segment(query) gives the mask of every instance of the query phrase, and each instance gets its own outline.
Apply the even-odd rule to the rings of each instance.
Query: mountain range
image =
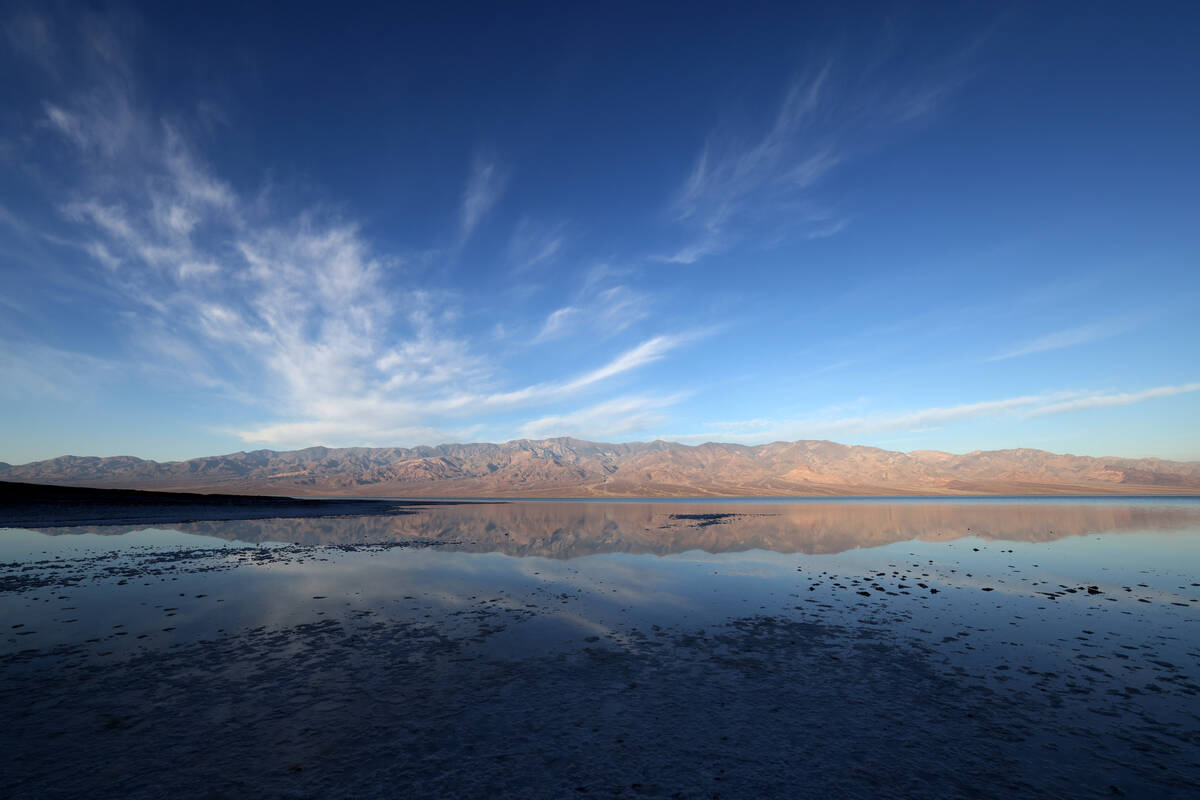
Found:
[[[754,446],[713,442],[694,446],[662,441],[613,444],[565,438],[407,448],[309,448],[291,451],[260,450],[161,463],[129,456],[101,457],[66,456],[20,465],[0,464],[0,480],[72,486],[306,496],[506,497],[643,497],[1060,494],[1200,494],[1200,462],[1065,455],[1032,449],[981,451],[960,454],[923,450],[903,452],[823,441],[779,442]]]

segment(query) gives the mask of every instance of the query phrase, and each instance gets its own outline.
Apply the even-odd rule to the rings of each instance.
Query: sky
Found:
[[[67,454],[179,459],[245,450],[333,446],[406,446],[567,436],[603,441],[747,442],[823,439],[909,451],[1029,447],[1080,454],[1200,460],[1200,14],[1196,3],[676,4],[224,4],[19,2],[0,5],[0,457],[15,464]]]

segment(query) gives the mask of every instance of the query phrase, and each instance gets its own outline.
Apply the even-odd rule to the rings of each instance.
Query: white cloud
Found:
[[[589,284],[578,296],[575,303],[555,310],[549,314],[531,343],[538,344],[559,339],[586,330],[592,335],[604,338],[620,333],[647,316],[651,298],[622,285],[600,289],[594,284]]]
[[[70,104],[46,104],[48,120],[80,152],[82,169],[74,200],[62,206],[63,216],[80,227],[83,249],[106,268],[94,275],[134,309],[124,316],[147,368],[235,396],[228,382],[254,386],[260,403],[280,422],[243,430],[245,440],[295,444],[308,435],[369,439],[441,430],[452,434],[466,429],[432,426],[430,408],[449,391],[460,391],[490,377],[485,361],[450,331],[456,318],[453,304],[430,292],[393,287],[384,277],[399,264],[376,253],[353,223],[307,214],[280,220],[255,197],[246,202],[194,155],[181,128],[149,122],[146,115],[134,113],[127,96],[112,105],[115,114],[135,124],[124,133],[141,144],[135,154],[117,153],[116,140],[98,143],[88,132],[117,129],[103,114],[95,94],[82,93]],[[477,162],[464,211],[472,227],[485,212],[504,182],[495,169]],[[106,92],[120,81],[108,81],[97,91]]]
[[[477,155],[474,160],[467,184],[462,197],[460,212],[460,231],[463,239],[468,238],[486,215],[500,198],[506,186],[508,177],[506,172],[496,161]]]
[[[699,229],[699,237],[660,260],[688,264],[726,249],[737,236],[735,229],[743,217],[779,214],[779,209],[794,204],[801,193],[814,186],[844,159],[833,143],[833,132],[820,124],[818,109],[829,102],[826,96],[831,67],[827,64],[807,78],[794,82],[785,95],[772,125],[753,143],[738,142],[721,148],[711,136],[672,203],[671,212],[674,219]]]
[[[668,263],[683,264],[692,264],[706,257],[720,252],[726,249],[730,242],[730,237],[723,236],[713,230],[698,240],[685,245],[670,255],[663,256],[657,259]]]
[[[668,213],[689,234],[685,243],[657,260],[686,265],[731,249],[737,242],[795,235],[810,239],[829,238],[847,229],[850,217],[834,212],[817,193],[822,183],[847,162],[910,127],[913,122],[934,112],[964,80],[963,55],[955,54],[945,65],[929,67],[930,76],[901,85],[887,72],[886,58],[855,73],[844,62],[836,69],[831,59],[789,85],[770,124],[756,134],[741,136],[714,131],[704,143],[690,171],[669,203]],[[912,75],[911,64],[903,72]]]
[[[635,291],[623,285],[618,285],[599,291],[595,295],[595,303],[592,309],[593,324],[601,335],[612,335],[620,332],[649,315],[648,307],[652,301],[649,296]]]
[[[70,203],[61,209],[68,218],[77,221],[89,220],[121,243],[141,247],[142,238],[135,233],[123,210],[119,206],[103,204],[96,200]]]
[[[331,393],[318,388],[303,409],[311,419],[265,425],[236,432],[244,441],[269,443],[279,446],[304,446],[317,442],[332,444],[385,444],[460,441],[483,426],[434,427],[420,423],[431,415],[461,416],[524,406],[537,406],[563,401],[609,378],[658,360],[691,337],[659,336],[645,342],[596,369],[566,381],[539,384],[512,391],[483,394],[458,394],[440,397],[419,393],[413,401],[389,399],[396,395],[364,388],[361,394]],[[599,404],[589,411],[543,418],[527,424],[528,430],[549,429],[556,423],[577,432],[584,430],[620,432],[635,419],[650,423],[647,410],[678,401],[678,396],[668,399],[641,399],[636,407],[628,398]],[[400,384],[411,382],[399,369],[412,363],[394,352],[384,355],[376,366],[387,369]],[[621,420],[600,424],[604,413],[619,415]],[[413,359],[436,369],[438,359]],[[424,383],[451,383],[432,379],[428,373],[421,378]],[[292,376],[298,381],[306,377],[301,371]],[[522,427],[522,435],[531,435]]]
[[[654,337],[623,353],[602,366],[567,380],[541,383],[514,390],[483,394],[461,393],[435,403],[434,407],[443,411],[475,411],[548,404],[561,401],[584,391],[611,378],[660,360],[673,350],[708,334],[704,331],[675,335],[662,335]]]
[[[993,418],[1007,415],[1022,419],[1081,410],[1139,403],[1147,400],[1200,390],[1200,382],[1173,386],[1164,386],[1128,393],[1081,392],[1072,390],[1042,393],[950,406],[941,406],[900,413],[786,420],[757,419],[742,421],[710,423],[711,432],[661,436],[666,439],[684,442],[713,440],[715,436],[726,435],[736,442],[759,442],[838,437],[905,431],[911,432],[935,429],[950,423],[971,419]]]
[[[1065,348],[1104,339],[1131,329],[1134,324],[1128,319],[1118,319],[1094,323],[1058,331],[1029,340],[1003,353],[990,357],[988,361],[1004,360],[1047,351]]]
[[[163,124],[165,142],[164,155],[166,165],[173,182],[173,193],[191,206],[193,210],[200,206],[228,210],[233,208],[236,201],[230,186],[225,182],[214,177],[195,163],[180,134],[173,126]],[[172,209],[189,210],[183,205],[173,205]]]
[[[375,363],[376,368],[388,376],[383,385],[388,391],[422,389],[456,386],[482,379],[488,375],[486,360],[474,354],[468,342],[445,335],[428,322],[418,326],[417,334],[385,352]]]
[[[682,394],[663,397],[643,396],[632,396],[620,397],[568,413],[544,416],[527,422],[520,427],[520,435],[524,438],[546,438],[558,436],[571,436],[588,439],[604,440],[633,432],[646,430],[661,424],[664,420],[659,410],[677,403],[682,399]]]
[[[1136,392],[1097,394],[1066,400],[1032,409],[1025,416],[1032,417],[1074,411],[1134,404],[1147,400],[1171,396],[1200,390],[1200,383],[1190,383],[1181,385],[1156,387]]]
[[[0,394],[23,400],[33,397],[42,397],[67,400],[89,395],[100,385],[121,372],[120,365],[112,361],[86,354],[29,342],[0,341]]]
[[[811,185],[841,160],[828,144],[818,144],[814,149],[812,141],[801,135],[810,130],[812,118],[821,100],[831,67],[827,64],[812,76],[794,83],[785,95],[773,124],[759,140],[751,145],[732,148],[718,155],[711,140],[704,148],[675,201],[676,217],[681,220],[700,216],[708,220],[727,217],[729,205],[760,189],[775,183],[794,184],[803,188]]]
[[[80,150],[85,158],[101,157],[108,158],[125,155],[135,159],[142,155],[139,151],[138,131],[147,125],[146,118],[136,113],[124,78],[111,72],[97,71],[97,80],[85,90],[78,93],[67,103],[43,102],[44,125],[57,132]]]
[[[561,223],[553,225],[540,225],[526,217],[521,220],[513,231],[508,248],[508,258],[515,272],[519,273],[551,262],[561,254],[566,244],[566,226]]]
[[[533,342],[538,343],[559,338],[569,332],[574,322],[581,314],[581,309],[574,306],[567,306],[551,312],[547,317],[540,331],[534,338]]]
[[[51,126],[78,146],[85,147],[89,145],[89,140],[80,121],[76,116],[56,105],[46,103],[44,107],[47,119]]]
[[[622,354],[608,364],[585,374],[565,384],[563,389],[570,391],[585,387],[621,373],[661,360],[667,353],[688,341],[690,337],[660,335],[646,341],[634,348]]]
[[[311,446],[317,442],[335,446],[387,447],[405,444],[444,443],[470,441],[482,426],[468,426],[460,428],[443,428],[417,425],[397,426],[380,425],[374,420],[355,420],[340,418],[266,425],[255,429],[234,431],[243,441],[297,449]]]
[[[85,252],[110,269],[114,269],[118,267],[121,260],[113,256],[107,247],[103,242],[93,241],[84,245]]]
[[[1070,395],[1070,393],[1052,393],[1016,397],[951,406],[933,407],[904,413],[793,421],[779,425],[757,436],[764,438],[807,438],[851,434],[875,433],[926,428],[968,419],[988,417],[1031,407]]]
[[[99,24],[86,28],[91,84],[43,104],[36,125],[51,131],[75,153],[77,181],[58,208],[75,230],[68,243],[91,256],[96,264],[81,277],[100,289],[127,331],[136,369],[174,383],[182,380],[212,393],[213,400],[231,399],[262,410],[262,420],[235,428],[244,441],[283,446],[417,443],[464,437],[479,429],[482,415],[569,401],[667,356],[700,333],[651,336],[595,367],[558,379],[508,390],[498,377],[491,338],[463,335],[457,299],[449,293],[413,288],[405,273],[437,270],[438,264],[402,260],[378,251],[353,221],[315,212],[279,215],[266,191],[243,196],[196,152],[191,130],[218,137],[209,108],[201,117],[151,115],[139,102],[121,40]],[[547,337],[569,332],[572,321],[608,337],[645,317],[646,297],[622,285],[612,286],[597,278],[542,325]],[[476,231],[504,194],[509,174],[496,160],[480,155],[473,160],[458,212],[460,243]],[[509,255],[517,266],[527,268],[552,263],[566,247],[565,225],[524,222],[515,231]],[[34,385],[38,364],[8,364],[10,373]],[[48,368],[46,386],[53,386],[59,374]]]
[[[824,225],[811,229],[807,232],[806,237],[811,240],[827,238],[834,236],[847,228],[850,224],[850,220],[845,218],[832,220]]]
[[[221,271],[221,266],[214,261],[191,261],[181,260],[176,269],[176,274],[180,280],[187,280],[193,278],[199,278],[212,277]]]
[[[397,288],[384,275],[402,265],[374,252],[355,224],[306,214],[288,221],[269,217],[258,201],[246,202],[196,158],[176,128],[136,131],[136,138],[151,144],[143,153],[143,173],[127,176],[124,164],[95,155],[91,142],[81,138],[74,145],[90,154],[99,178],[62,210],[65,217],[88,231],[87,251],[107,268],[101,276],[141,310],[128,318],[143,330],[143,352],[162,361],[160,372],[189,370],[195,383],[237,396],[224,376],[234,375],[233,383],[254,385],[275,421],[237,430],[243,441],[283,446],[314,444],[416,443],[434,437],[457,439],[478,428],[453,421],[467,415],[561,402],[622,374],[659,360],[693,336],[654,336],[596,368],[571,378],[507,390],[485,390],[493,382],[491,362],[476,352],[474,343],[452,333],[459,314],[447,297],[426,291]],[[603,288],[591,287],[583,317],[617,332],[641,316],[642,297],[622,286]],[[478,162],[464,202],[464,232],[474,227],[501,190],[503,179],[494,166]],[[575,312],[564,310],[548,322],[548,335]]]

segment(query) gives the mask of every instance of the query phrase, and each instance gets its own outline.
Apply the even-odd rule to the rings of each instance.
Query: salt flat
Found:
[[[152,529],[124,526],[0,532],[0,711],[4,715],[2,789],[7,796],[503,796],[813,797],[1191,795],[1200,789],[1200,504],[1193,499],[670,504],[545,502],[432,508],[401,516],[191,523]]]

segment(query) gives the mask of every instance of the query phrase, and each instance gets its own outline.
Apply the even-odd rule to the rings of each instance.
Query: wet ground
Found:
[[[1196,796],[1200,788],[1200,505],[1195,500],[1097,502],[745,504],[515,503],[487,508],[436,508],[403,517],[210,523],[151,530],[125,527],[0,532],[0,777],[4,796],[622,797]]]

